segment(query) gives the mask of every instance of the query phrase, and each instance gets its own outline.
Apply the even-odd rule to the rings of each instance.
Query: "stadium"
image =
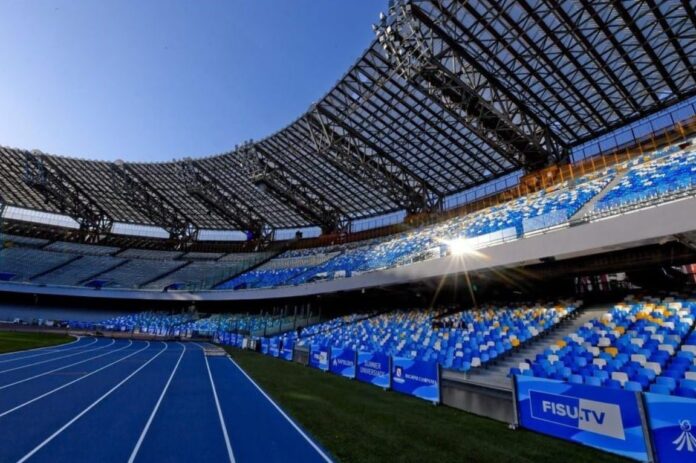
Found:
[[[365,28],[373,39],[332,88],[288,125],[257,140],[245,139],[222,153],[171,160],[97,160],[53,154],[41,148],[0,146],[0,461],[103,462],[165,461],[294,462],[470,461],[483,462],[696,462],[696,5],[690,0],[573,1],[525,0],[391,0]]]

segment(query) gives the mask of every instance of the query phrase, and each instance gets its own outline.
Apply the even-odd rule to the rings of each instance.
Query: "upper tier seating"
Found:
[[[50,285],[63,285],[74,286],[79,285],[95,276],[121,264],[127,260],[125,259],[108,256],[94,256],[86,255],[70,262],[32,280],[35,283]]]
[[[629,170],[619,183],[610,190],[597,204],[595,210],[602,212],[634,205],[662,197],[667,197],[693,191],[696,186],[696,149],[691,148],[680,152],[674,147],[664,152],[656,154],[657,158],[650,162],[632,165]]]
[[[47,245],[43,249],[52,251],[85,255],[90,255],[101,256],[112,255],[119,251],[119,248],[115,247],[71,242],[56,241]]]
[[[507,237],[518,237],[525,233],[565,223],[586,203],[601,191],[616,174],[611,169],[599,176],[588,176],[580,179],[573,184],[565,182],[550,191],[543,191],[497,206],[485,209],[465,217],[457,217],[444,222],[388,237],[350,245],[289,251],[278,256],[259,268],[219,285],[218,289],[256,288],[303,284],[311,281],[348,277],[359,273],[392,267],[424,258],[440,257],[443,252],[443,241],[459,238],[468,238],[508,231]]]
[[[106,282],[104,286],[127,288],[136,288],[152,280],[171,272],[180,267],[186,265],[187,261],[169,260],[156,260],[138,259],[136,260],[130,260],[124,264],[106,272],[95,276],[95,279]]]
[[[602,316],[587,323],[575,333],[558,340],[534,359],[521,363],[518,368],[512,368],[510,374],[521,374],[615,388],[622,388],[639,391],[647,390],[691,396],[690,389],[696,397],[696,387],[691,388],[686,372],[694,365],[692,352],[696,347],[688,347],[692,342],[696,345],[696,337],[688,334],[693,330],[696,313],[696,300],[677,300],[670,298],[663,301],[652,299],[637,301],[629,300],[625,303],[617,305]],[[651,385],[668,385],[668,391]]]
[[[196,289],[199,288],[207,288],[222,280],[238,273],[248,267],[248,264],[244,262],[224,261],[194,261],[167,275],[143,286],[143,288],[154,289],[159,289],[167,287],[171,285],[179,285],[181,289],[188,288]]]
[[[0,273],[4,274],[4,279],[11,279],[15,281],[27,281],[33,277],[48,271],[78,257],[77,255],[40,250],[29,248],[11,247],[0,250]]]

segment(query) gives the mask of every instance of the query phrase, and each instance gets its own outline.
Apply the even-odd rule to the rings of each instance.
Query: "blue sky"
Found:
[[[0,0],[0,144],[92,159],[165,160],[187,156],[200,156],[223,152],[244,140],[261,138],[287,125],[327,92],[369,44],[373,36],[370,25],[386,7],[386,0],[83,0]]]

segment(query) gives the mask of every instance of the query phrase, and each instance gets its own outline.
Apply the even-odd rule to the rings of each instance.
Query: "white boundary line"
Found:
[[[22,379],[5,385],[0,386],[0,390],[28,381],[62,370],[77,365],[109,355],[113,353],[118,352],[129,347],[132,343],[132,341],[124,347],[101,354],[67,365],[46,372],[27,378]],[[109,347],[116,342],[111,342],[113,343],[93,350],[95,351]]]
[[[126,356],[104,366],[87,374],[67,383],[47,392],[19,405],[0,413],[0,418],[5,416],[43,398],[67,387],[111,366],[137,354],[148,348],[150,344],[148,340],[145,347],[134,352]]]
[[[208,375],[212,389],[213,394],[216,407],[226,446],[230,463],[236,463],[236,462],[231,445],[226,425],[223,416],[221,408],[216,389],[208,361],[204,351],[202,351],[206,366]]]
[[[181,343],[179,343],[183,348],[181,353],[157,401],[153,410],[150,415],[128,460],[128,463],[133,463],[137,455],[147,433],[151,425],[171,383],[173,379],[185,352],[187,349],[185,345]]]
[[[100,403],[110,395],[153,361],[168,349],[168,344],[164,342],[165,348],[161,350],[155,355],[131,373],[90,405],[84,409],[77,415],[56,431],[32,450],[20,459],[19,459],[17,463],[22,463],[30,458],[43,447],[49,443],[59,435],[66,429]]]
[[[30,367],[47,363],[54,361],[79,355],[85,352],[88,352],[95,349],[90,350],[77,352],[67,355],[61,356],[27,364],[12,368],[0,371],[0,374],[14,371]],[[90,346],[96,343],[98,340],[95,338],[94,342],[91,343],[84,347]]]
[[[240,371],[256,388],[275,408],[292,426],[314,449],[326,462],[333,463],[330,457],[300,428],[260,387],[231,357],[228,357],[232,364],[240,370]]]
[[[60,346],[50,346],[42,348],[38,348],[37,350],[42,349],[48,349],[50,348],[54,350],[33,355],[24,356],[20,356],[3,360],[0,360],[0,363],[6,363],[31,358],[37,357],[54,353],[59,353],[73,350],[92,345],[94,343],[91,343],[84,346],[75,346],[70,348],[64,349],[53,349]],[[28,350],[21,351],[9,352],[2,355],[14,354],[18,354],[30,351]],[[81,338],[65,345],[62,346],[72,345],[81,339],[87,339],[85,338]]]

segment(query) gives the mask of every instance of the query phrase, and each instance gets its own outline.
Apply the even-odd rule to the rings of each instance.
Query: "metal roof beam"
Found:
[[[262,146],[267,140],[255,144],[249,143],[237,148],[234,157],[242,169],[258,188],[266,188],[287,205],[291,207],[312,223],[321,227],[324,233],[348,231],[350,226],[350,219],[337,206],[327,200],[321,193],[286,169]]]
[[[239,196],[221,184],[199,163],[188,158],[179,163],[179,175],[185,188],[188,193],[198,198],[215,212],[236,225],[239,229],[252,232],[255,237],[261,237],[265,221],[260,215]]]
[[[50,156],[46,156],[41,153],[24,152],[25,159],[23,181],[42,194],[45,200],[78,222],[80,229],[80,236],[83,241],[94,243],[101,241],[111,230],[113,219],[88,195],[74,182],[70,178],[51,163]]]
[[[429,92],[433,92],[442,99],[443,104],[451,106],[462,112],[463,120],[468,128],[495,147],[499,153],[504,154],[518,165],[522,165],[531,170],[541,167],[554,158],[558,161],[563,157],[561,144],[545,126],[539,123],[535,116],[513,97],[501,85],[470,57],[466,51],[422,10],[415,4],[409,3],[392,9],[392,22],[378,29],[378,38],[406,79],[410,81],[421,81]],[[466,76],[467,82],[461,80],[460,75]],[[447,60],[448,66],[443,65],[442,60]]]
[[[168,232],[171,240],[175,242],[177,248],[183,249],[189,246],[198,236],[199,227],[189,218],[147,182],[142,179],[124,163],[114,163],[110,164],[114,189],[119,192],[136,208],[156,224]]]

